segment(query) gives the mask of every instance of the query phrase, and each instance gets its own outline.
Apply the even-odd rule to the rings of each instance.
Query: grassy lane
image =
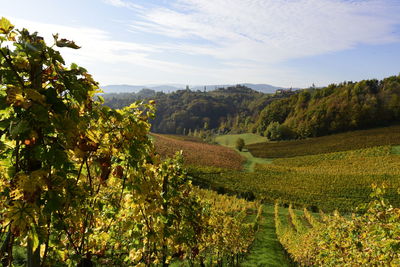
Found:
[[[400,155],[400,145],[396,146],[393,146],[391,152],[391,153],[396,155]]]
[[[262,222],[260,224],[260,228],[255,241],[248,256],[245,258],[241,264],[241,266],[247,267],[260,266],[293,266],[288,258],[285,253],[283,248],[277,239],[275,231],[274,218],[274,207],[269,205],[264,207],[263,218]]]
[[[241,152],[235,148],[237,139],[242,138],[246,145],[255,143],[266,142],[267,138],[254,134],[250,133],[244,134],[233,134],[217,136],[214,140],[220,145],[225,146],[235,150],[246,159],[246,161],[243,166],[245,171],[253,172],[256,164],[268,164],[272,162],[272,159],[254,157],[246,148]]]
[[[256,163],[257,164],[268,164],[272,163],[272,159],[264,158],[259,158],[255,157],[248,151],[244,149],[244,150],[240,152],[241,151],[235,150],[246,159],[246,161],[243,166],[243,169],[246,171],[250,172],[254,172]]]
[[[240,265],[246,267],[261,266],[278,266],[282,267],[289,266],[293,266],[287,256],[282,246],[278,241],[275,230],[274,215],[274,207],[269,205],[264,207],[263,214],[263,218],[260,224],[260,228],[257,234],[256,239],[248,255]],[[241,152],[236,149],[235,148],[237,138],[242,138],[245,142],[246,145],[266,141],[266,138],[253,134],[241,134],[237,135],[225,135],[216,137],[215,141],[219,144],[234,149],[247,160],[244,165],[244,171],[253,172],[256,164],[268,164],[272,162],[272,159],[254,157],[246,148]]]

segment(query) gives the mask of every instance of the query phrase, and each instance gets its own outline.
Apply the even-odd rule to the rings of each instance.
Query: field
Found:
[[[355,131],[326,136],[301,140],[274,142],[269,142],[245,145],[248,149],[255,157],[272,158],[282,158],[318,154],[361,149],[377,146],[392,145],[400,145],[400,126],[394,126],[372,129]]]
[[[158,134],[152,134],[154,141],[157,154],[158,152],[162,157],[173,156],[178,151],[183,150],[184,161],[185,165],[210,166],[235,170],[241,170],[245,159],[233,150],[222,146],[208,144],[197,140],[193,142],[192,138],[188,139],[178,136],[166,136]]]
[[[215,141],[219,144],[230,148],[235,149],[237,139],[242,138],[245,142],[245,144],[252,144],[266,141],[266,138],[255,134],[249,133],[244,134],[237,134],[219,135],[215,137]],[[245,171],[252,172],[254,171],[257,164],[268,164],[272,160],[263,158],[255,157],[246,149],[241,150],[243,151],[236,151],[246,159],[243,168]]]
[[[165,100],[137,101],[120,110],[110,108],[96,95],[99,91],[98,84],[84,68],[74,64],[67,66],[58,49],[64,47],[79,49],[74,41],[54,37],[54,43],[48,46],[39,34],[17,29],[3,16],[0,20],[0,100],[2,113],[0,140],[0,259],[3,266],[180,266],[290,266],[294,263],[303,266],[400,266],[400,125],[377,129],[357,131],[311,139],[286,142],[267,142],[266,138],[253,134],[216,136],[217,145],[208,144],[199,138],[186,136],[151,134],[150,129],[162,131],[189,133],[210,140],[216,129],[247,129],[250,125],[258,131],[269,124],[266,132],[286,132],[284,127],[271,125],[267,120],[285,118],[284,126],[297,124],[293,130],[300,136],[308,136],[308,132],[322,133],[322,129],[338,129],[364,126],[373,121],[375,126],[388,119],[399,122],[400,77],[393,76],[380,82],[374,80],[338,85],[340,96],[331,91],[336,85],[321,90],[316,88],[281,95],[291,97],[271,104],[275,97],[258,93],[240,85],[214,91],[220,98],[211,99],[205,91],[179,90],[171,94],[155,94]],[[243,151],[236,151],[236,142],[241,137],[247,145]],[[124,93],[115,103],[130,102]],[[184,163],[173,156],[182,150]],[[351,111],[354,117],[342,119],[342,114]],[[152,126],[149,120],[157,112],[158,117]],[[159,116],[164,107],[168,116]],[[332,95],[328,101],[320,99]],[[143,90],[143,95],[154,95]]]
[[[391,146],[384,146],[353,151],[314,155],[274,160],[271,164],[257,165],[256,172],[239,172],[227,170],[205,168],[192,170],[193,175],[201,184],[207,184],[214,189],[240,195],[251,198],[256,197],[272,203],[276,198],[285,203],[292,203],[299,207],[306,206],[312,206],[320,208],[327,212],[336,209],[344,211],[351,211],[357,206],[368,201],[368,197],[371,192],[371,183],[385,183],[392,189],[388,189],[388,197],[394,204],[400,204],[395,188],[400,187],[400,156],[391,154]]]
[[[184,135],[170,134],[162,134],[163,138],[164,137],[170,138],[182,141],[194,142],[207,144],[201,138],[197,137]]]
[[[215,142],[223,146],[234,147],[235,147],[237,139],[241,137],[244,141],[246,145],[264,142],[266,142],[268,138],[260,136],[256,134],[248,133],[244,133],[246,134],[236,134],[220,135],[215,138]]]

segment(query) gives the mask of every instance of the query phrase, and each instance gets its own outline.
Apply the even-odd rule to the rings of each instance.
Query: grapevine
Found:
[[[157,155],[149,136],[149,119],[154,116],[155,102],[136,102],[120,110],[114,110],[103,105],[98,84],[85,69],[73,63],[67,68],[58,48],[80,49],[78,45],[55,34],[53,45],[49,47],[37,33],[30,33],[27,29],[17,30],[7,19],[1,18],[0,23],[0,244],[0,258],[4,266],[13,266],[15,248],[24,248],[27,266],[93,266],[93,264],[134,266],[167,265],[174,260],[184,260],[203,264],[208,259],[218,262],[245,253],[255,234],[255,225],[244,223],[250,205],[257,210],[257,205],[231,198],[224,201],[237,207],[233,210],[218,209],[218,204],[199,198],[200,193],[191,183],[182,165],[182,158],[179,154],[174,158],[163,160]],[[237,244],[231,251],[231,242]]]

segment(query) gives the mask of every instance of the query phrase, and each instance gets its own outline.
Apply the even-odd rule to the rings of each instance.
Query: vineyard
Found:
[[[252,154],[256,157],[273,158],[281,158],[319,154],[362,149],[376,146],[399,145],[400,143],[400,126],[397,125],[393,126],[366,130],[361,130],[313,138],[298,140],[249,144],[247,147]]]
[[[371,189],[371,183],[384,183],[388,184],[387,197],[394,204],[400,204],[396,190],[400,185],[399,177],[400,173],[400,156],[391,154],[391,146],[384,146],[358,150],[289,158],[276,159],[270,164],[257,165],[255,173],[247,172],[239,172],[223,169],[194,167],[189,171],[196,181],[218,191],[256,198],[272,203],[276,199],[281,199],[282,202],[295,204],[297,206],[314,206],[327,211],[338,209],[342,211],[350,211],[360,204],[367,202]]]
[[[293,263],[308,266],[400,266],[400,196],[400,126],[358,131],[295,141],[265,142],[265,138],[254,134],[224,135],[215,139],[220,145],[209,144],[196,137],[149,133],[156,108],[155,101],[137,101],[122,109],[113,109],[104,105],[98,84],[86,70],[76,64],[66,65],[59,48],[79,49],[78,45],[55,34],[53,44],[49,47],[41,36],[26,29],[18,30],[5,18],[0,19],[0,261],[3,266],[54,267],[131,266],[288,266]],[[233,149],[239,137],[247,146],[239,152]]]
[[[99,91],[97,84],[87,70],[74,64],[66,67],[58,48],[80,48],[74,42],[54,36],[54,43],[50,48],[37,33],[30,33],[27,29],[17,30],[3,17],[0,21],[0,109],[0,169],[0,259],[3,266],[148,266],[159,265],[166,266],[172,262],[184,261],[191,264],[233,265],[238,263],[253,241],[261,216],[262,206],[257,202],[249,202],[232,197],[220,196],[213,192],[198,189],[192,185],[182,164],[182,155],[177,155],[173,158],[159,157],[149,137],[150,125],[148,121],[154,115],[154,100],[147,103],[137,102],[120,110],[114,110],[102,105],[101,97],[93,98]]]
[[[244,162],[244,158],[231,149],[216,145],[207,144],[194,137],[171,136],[158,134],[152,134],[155,144],[156,152],[163,157],[170,157],[174,155],[176,151],[183,150],[184,161],[185,165],[208,166],[237,170],[241,170]]]
[[[294,261],[304,266],[398,266],[400,262],[400,249],[398,237],[400,233],[400,210],[391,206],[383,197],[385,189],[373,186],[372,201],[364,205],[358,210],[358,214],[353,214],[349,219],[335,212],[331,215],[324,214],[316,215],[306,209],[300,214],[295,212],[290,204],[287,211],[288,216],[283,216],[278,202],[275,206],[275,220],[276,232],[279,240]]]

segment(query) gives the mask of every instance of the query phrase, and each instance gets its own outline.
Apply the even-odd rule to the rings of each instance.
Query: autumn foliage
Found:
[[[154,113],[154,102],[145,103],[137,102],[118,111],[102,105],[101,97],[97,98],[98,85],[87,70],[74,64],[67,67],[57,48],[64,47],[75,49],[79,48],[74,42],[54,36],[54,45],[49,47],[37,33],[30,33],[27,29],[17,30],[3,17],[0,21],[0,228],[0,260],[4,266],[12,266],[15,262],[15,249],[19,248],[27,252],[22,261],[30,266],[91,266],[95,264],[113,266],[147,266],[159,264],[166,266],[173,260],[185,260],[195,263],[202,263],[206,257],[218,263],[245,252],[255,233],[254,228],[245,223],[246,205],[232,213],[219,209],[205,199],[200,201],[183,168],[179,154],[172,159],[162,159],[155,154],[153,144],[149,138],[150,120]],[[240,248],[231,253],[226,240],[240,244]],[[226,221],[233,227],[224,227],[216,231],[214,225]],[[220,240],[218,248],[205,250],[215,240]],[[226,203],[233,206],[237,199],[231,198]]]

